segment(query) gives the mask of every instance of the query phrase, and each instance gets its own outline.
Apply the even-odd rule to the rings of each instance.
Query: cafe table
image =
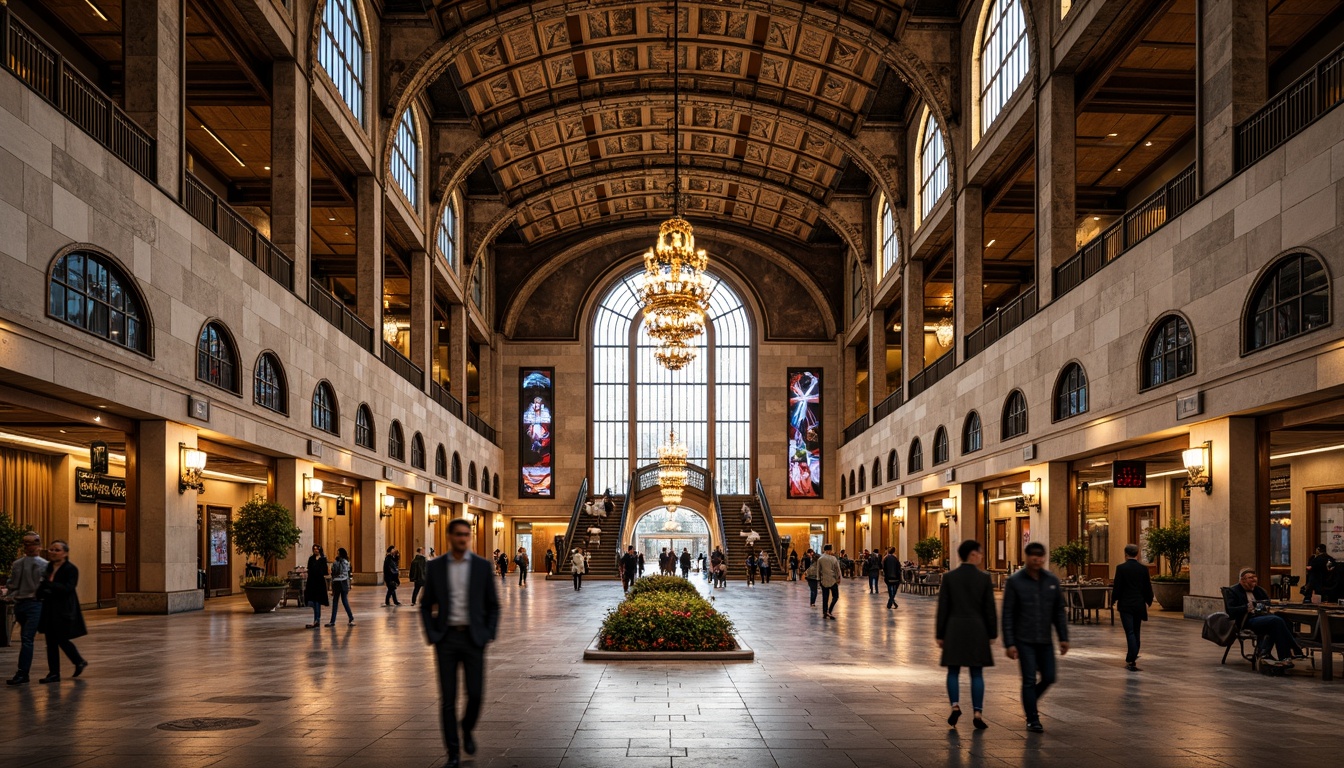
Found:
[[[1291,623],[1310,623],[1314,621],[1319,630],[1319,640],[1321,644],[1322,666],[1322,681],[1329,681],[1333,680],[1334,644],[1331,629],[1331,618],[1344,618],[1344,605],[1318,604],[1284,604],[1272,611]]]

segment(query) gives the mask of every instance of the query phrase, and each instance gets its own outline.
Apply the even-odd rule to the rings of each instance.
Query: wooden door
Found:
[[[1139,560],[1147,566],[1151,575],[1158,575],[1158,563],[1148,563],[1145,555],[1147,534],[1150,529],[1158,525],[1159,507],[1154,505],[1153,506],[1131,507],[1129,511],[1130,515],[1130,541],[1136,544],[1139,548]]]
[[[993,569],[998,570],[1008,570],[1008,543],[1007,539],[1008,521],[1004,519],[998,519],[994,521],[993,548]]]
[[[939,535],[942,545],[942,553],[941,560],[946,563],[949,567],[953,567],[953,550],[951,546],[949,523],[944,522],[939,524]],[[936,565],[942,565],[942,562]]]
[[[100,606],[115,605],[117,594],[126,589],[126,508],[122,506],[99,505],[98,509],[99,529],[98,592],[98,601]]]
[[[207,526],[207,539],[206,543],[207,561],[207,594],[213,595],[232,594],[231,571],[231,556],[232,546],[229,524],[232,514],[232,508],[220,506],[206,506],[205,511]]]
[[[326,552],[325,533],[325,520],[322,514],[313,515],[313,543],[322,547],[324,553]],[[327,553],[328,559],[334,559],[334,553]]]

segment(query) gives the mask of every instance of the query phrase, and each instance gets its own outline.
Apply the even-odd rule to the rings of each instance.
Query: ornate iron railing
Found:
[[[1315,66],[1273,97],[1262,107],[1236,127],[1236,168],[1240,171],[1267,155],[1344,100],[1344,46],[1340,46],[1324,57]]]
[[[467,408],[465,421],[469,427],[484,437],[493,444],[498,445],[498,440],[497,431],[479,416]]]
[[[384,341],[382,347],[381,360],[392,370],[419,389],[424,389],[424,372],[397,349]]]
[[[965,358],[969,359],[977,355],[986,348],[1034,315],[1037,311],[1036,290],[1033,285],[1011,302],[998,310],[979,326],[965,336]]]
[[[430,387],[431,395],[436,402],[460,420],[462,420],[464,415],[462,402],[436,382],[431,382]]]
[[[903,402],[903,388],[897,387],[873,410],[872,419],[872,424],[876,424],[896,410]]]

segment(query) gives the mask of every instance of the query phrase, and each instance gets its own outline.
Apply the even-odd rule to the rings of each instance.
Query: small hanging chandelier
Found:
[[[954,340],[955,335],[954,324],[951,317],[945,317],[935,326],[935,336],[938,343],[942,348],[947,348],[951,346]]]
[[[399,325],[396,319],[390,315],[389,302],[385,299],[382,325],[383,329],[383,335],[386,342],[390,344],[395,344],[399,331]]]
[[[682,500],[683,491],[687,478],[687,448],[685,444],[678,442],[674,430],[669,435],[669,442],[659,447],[658,479],[663,503],[667,506],[670,515],[674,515]]]

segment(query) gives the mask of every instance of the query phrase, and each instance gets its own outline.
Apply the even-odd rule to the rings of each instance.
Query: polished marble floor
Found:
[[[489,652],[486,708],[476,735],[481,749],[464,765],[538,767],[742,766],[746,768],[860,766],[1173,766],[1316,766],[1338,764],[1344,739],[1344,680],[1327,683],[1306,674],[1273,680],[1251,672],[1244,663],[1217,664],[1221,651],[1199,638],[1199,623],[1165,616],[1148,622],[1140,674],[1122,668],[1123,636],[1117,623],[1074,627],[1074,650],[1061,661],[1059,684],[1041,702],[1046,734],[1027,734],[1022,728],[1016,670],[1004,660],[987,672],[987,731],[948,730],[943,675],[932,640],[933,598],[902,595],[899,611],[884,610],[885,596],[866,595],[866,582],[846,582],[834,622],[824,622],[808,604],[805,584],[780,581],[750,589],[738,581],[714,594],[757,654],[756,661],[727,664],[592,663],[580,659],[605,610],[620,600],[619,584],[595,581],[576,594],[567,583],[534,579],[526,590],[506,582],[500,636]],[[0,766],[288,768],[434,767],[444,763],[438,727],[436,675],[405,588],[402,608],[381,608],[381,588],[355,590],[357,626],[304,630],[311,613],[296,607],[257,617],[240,597],[211,600],[204,612],[170,617],[119,617],[109,612],[90,612],[91,634],[79,644],[91,664],[83,677],[52,686],[35,682],[46,669],[40,640],[32,684],[0,691]],[[240,730],[194,733],[159,730],[164,721],[196,717],[242,717],[260,722]],[[262,695],[277,699],[263,704],[219,703],[220,697]],[[0,648],[0,670],[11,675],[17,649]]]

